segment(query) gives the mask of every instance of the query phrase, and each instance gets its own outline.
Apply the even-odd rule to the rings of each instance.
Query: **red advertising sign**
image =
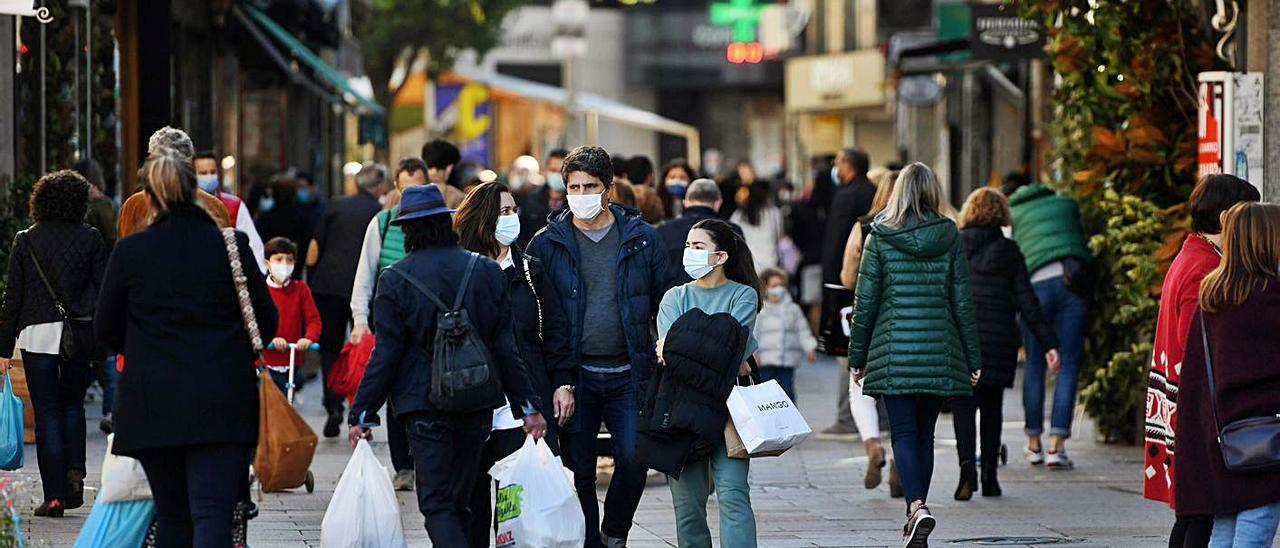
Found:
[[[1220,119],[1222,115],[1223,99],[1222,95],[1223,87],[1220,82],[1200,82],[1201,102],[1199,112],[1198,139],[1198,170],[1199,176],[1222,173],[1222,135]]]

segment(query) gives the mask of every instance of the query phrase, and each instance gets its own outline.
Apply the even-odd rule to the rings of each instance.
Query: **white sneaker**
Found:
[[[1045,461],[1048,469],[1067,470],[1074,468],[1074,464],[1064,451],[1060,451],[1058,452],[1048,452]]]
[[[1036,466],[1044,464],[1045,460],[1043,449],[1039,450],[1033,450],[1028,446],[1024,446],[1024,455],[1029,465]]]

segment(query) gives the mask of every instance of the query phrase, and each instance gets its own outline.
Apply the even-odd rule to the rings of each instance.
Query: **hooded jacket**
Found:
[[[969,375],[981,369],[981,356],[965,251],[955,225],[947,219],[930,212],[923,220],[911,220],[899,229],[874,223],[862,257],[857,286],[849,348],[849,367],[866,370],[863,390],[866,395],[901,395],[928,394],[946,397],[971,395]]]
[[[1022,345],[1021,332],[1017,320],[1020,314],[1042,346],[1047,349],[1057,348],[1059,343],[1052,328],[1043,316],[1038,300],[1031,284],[1025,261],[1016,243],[1004,237],[999,227],[991,226],[971,226],[962,230],[970,271],[970,283],[979,334],[983,374],[980,380],[981,384],[1000,387],[1012,387],[1014,383],[1018,350]]]
[[[621,317],[633,379],[640,381],[647,379],[657,362],[655,344],[649,326],[666,291],[672,286],[661,238],[653,228],[643,222],[637,210],[616,204],[608,205],[618,225],[620,245],[616,285],[618,290],[616,305]],[[587,292],[579,271],[581,256],[574,234],[572,214],[567,206],[554,211],[548,218],[548,225],[531,240],[527,253],[540,259],[547,276],[555,286],[566,318],[572,363],[580,365],[583,327],[587,304]]]
[[[706,456],[721,443],[728,416],[726,402],[733,388],[739,364],[751,336],[750,331],[731,314],[723,312],[709,315],[697,308],[692,308],[673,323],[664,344],[665,366],[655,371],[646,405],[641,407],[636,450],[637,459],[646,466],[678,478],[684,465]]]
[[[1070,197],[1058,195],[1052,188],[1039,184],[1022,186],[1009,197],[1012,216],[1013,237],[1025,256],[1028,272],[1033,273],[1052,262],[1072,257],[1087,261],[1092,259],[1082,228],[1078,206]]]

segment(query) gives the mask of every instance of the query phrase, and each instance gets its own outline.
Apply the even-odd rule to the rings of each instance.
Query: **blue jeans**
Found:
[[[36,431],[37,458],[45,500],[65,499],[67,492],[67,474],[70,469],[86,471],[86,424],[84,398],[90,379],[90,368],[87,362],[65,361],[57,355],[23,352],[23,365],[34,412]]]
[[[1268,548],[1272,546],[1280,519],[1280,501],[1270,504],[1242,511],[1237,514],[1218,516],[1214,518],[1210,548]]]
[[[751,503],[748,484],[749,460],[729,458],[723,440],[709,456],[685,465],[679,479],[668,477],[675,512],[678,544],[680,548],[700,548],[713,546],[707,520],[707,504],[712,484],[715,488],[720,514],[720,544],[725,547],[742,548],[753,548],[757,546],[757,527]]]
[[[892,446],[906,502],[909,506],[915,500],[926,501],[932,476],[934,461],[934,430],[945,398],[932,395],[917,394],[901,396],[887,396],[883,398],[889,419]]]
[[[583,370],[576,394],[576,408],[571,427],[572,433],[565,433],[565,447],[574,475],[574,482],[586,521],[586,548],[602,547],[601,534],[613,538],[627,538],[638,504],[645,488],[647,469],[636,461],[635,453],[638,413],[637,392],[631,372],[597,373]],[[596,490],[597,435],[602,419],[611,436],[615,467],[604,505],[604,517],[601,523]]]
[[[759,368],[759,376],[761,382],[765,382],[775,379],[793,403],[798,403],[794,384],[795,369],[789,367],[763,366]]]
[[[105,417],[113,412],[115,392],[119,373],[117,369],[117,354],[111,353],[99,364],[100,372],[98,380],[102,389],[102,412]]]
[[[1064,278],[1058,277],[1033,284],[1034,289],[1046,320],[1050,322],[1061,345],[1059,349],[1061,367],[1057,377],[1053,396],[1050,434],[1070,438],[1077,391],[1079,367],[1083,349],[1083,340],[1088,308],[1087,299],[1066,288]],[[1044,355],[1047,351],[1035,337],[1033,332],[1024,321],[1022,327],[1026,352],[1026,365],[1023,384],[1023,403],[1026,422],[1025,431],[1028,436],[1040,436],[1044,430],[1044,405],[1047,363]]]

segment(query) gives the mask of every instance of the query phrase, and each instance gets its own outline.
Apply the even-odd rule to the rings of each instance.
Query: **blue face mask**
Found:
[[[313,197],[311,190],[307,189],[299,189],[297,192],[297,201],[301,204],[306,204],[310,203]]]
[[[212,194],[216,192],[220,186],[218,177],[215,173],[208,175],[201,175],[197,176],[197,183],[199,188],[205,192]]]
[[[259,212],[263,212],[263,213],[271,211],[274,207],[275,201],[273,197],[262,197],[259,202]]]
[[[550,189],[557,192],[565,192],[566,188],[562,174],[558,173],[549,173],[547,176],[546,181]]]
[[[684,198],[686,194],[688,185],[687,181],[680,179],[672,179],[666,181],[665,184],[670,194],[678,198]]]
[[[831,178],[834,185],[839,186],[842,184],[842,180],[840,178],[838,174],[838,168],[835,166],[833,166],[830,171]]]

